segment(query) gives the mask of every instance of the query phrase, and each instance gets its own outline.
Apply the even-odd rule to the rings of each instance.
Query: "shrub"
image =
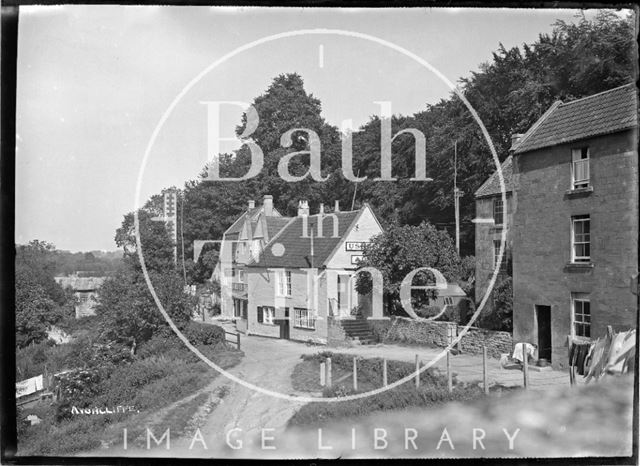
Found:
[[[415,313],[420,317],[425,318],[429,318],[439,314],[441,312],[441,308],[437,306],[434,306],[428,305],[415,310]]]
[[[214,345],[225,341],[225,332],[223,328],[215,325],[205,324],[193,321],[190,321],[186,326],[183,332],[186,338],[188,338],[191,343],[195,345]]]
[[[506,277],[501,282],[497,283],[492,293],[493,303],[493,308],[481,314],[479,319],[478,326],[486,329],[504,331],[512,331],[513,303],[513,298],[512,277]]]

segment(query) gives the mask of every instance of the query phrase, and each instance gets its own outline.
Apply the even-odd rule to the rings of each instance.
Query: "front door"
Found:
[[[280,330],[280,338],[283,339],[288,339],[290,338],[289,333],[289,308],[285,308],[284,313],[284,319],[279,320],[278,322]]]
[[[538,332],[538,356],[541,360],[543,358],[551,362],[552,349],[551,338],[551,306],[537,305],[535,307],[536,311]]]

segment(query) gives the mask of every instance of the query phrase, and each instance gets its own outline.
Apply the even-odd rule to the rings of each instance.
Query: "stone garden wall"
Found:
[[[327,327],[327,346],[332,347],[344,347],[349,345],[346,334],[341,324],[341,321],[331,316],[328,316]]]
[[[451,339],[465,328],[452,322],[420,320],[402,317],[392,317],[391,320],[379,321],[369,321],[374,333],[380,342],[389,343],[395,343],[414,344],[439,347],[447,347]],[[470,327],[457,346],[462,352],[474,354],[482,354],[482,347],[486,346],[488,355],[495,358],[499,358],[501,353],[512,353],[513,341],[511,334],[507,332],[494,331]]]

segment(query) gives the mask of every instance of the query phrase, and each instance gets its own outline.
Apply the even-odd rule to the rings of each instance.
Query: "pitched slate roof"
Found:
[[[514,148],[514,153],[518,154],[530,151],[599,135],[612,133],[631,128],[637,126],[638,116],[637,96],[635,83],[631,83],[604,92],[569,102],[556,102],[528,131]]]
[[[225,232],[226,235],[237,233],[241,231],[244,221],[247,217],[251,218],[255,215],[260,211],[261,207],[255,207],[254,209],[249,209],[242,214],[238,218]]]
[[[251,209],[248,209],[240,215],[237,219],[225,232],[226,235],[239,234],[244,224],[244,221],[247,217],[253,221],[255,221],[260,213],[262,212],[263,206],[258,206]],[[282,218],[279,213],[275,207],[273,209],[274,216],[269,216],[266,218]]]
[[[496,170],[483,184],[475,193],[476,198],[498,195],[502,194],[499,180],[498,171]],[[511,192],[513,188],[513,184],[512,180],[513,174],[512,156],[511,155],[501,164],[502,174],[506,192]]]
[[[466,297],[466,294],[458,284],[454,283],[447,283],[447,288],[442,290],[437,290],[438,297]]]
[[[282,228],[284,228],[291,219],[290,217],[265,217],[267,228],[268,238],[270,239],[274,237]]]
[[[318,233],[317,228],[319,220],[319,215],[312,215],[307,217],[307,228],[306,237],[303,236],[303,217],[296,217],[289,219],[285,227],[272,237],[257,262],[253,261],[247,265],[250,267],[287,268],[298,268],[321,267],[330,256],[363,209],[356,211],[339,212],[335,213],[338,219],[338,237],[333,238],[333,217],[325,216],[322,220],[323,237],[317,237]],[[284,254],[278,256],[273,254],[273,245],[278,243],[284,246]],[[311,255],[311,241],[310,234],[313,230],[313,261]]]

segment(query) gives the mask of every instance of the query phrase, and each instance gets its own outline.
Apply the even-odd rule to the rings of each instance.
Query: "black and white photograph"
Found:
[[[524,7],[378,4],[222,5],[29,4],[4,0],[2,6],[2,296],[2,463],[7,464],[125,464],[144,461],[232,460],[441,459],[526,464],[541,460],[567,464],[638,464],[638,5],[541,4]]]

